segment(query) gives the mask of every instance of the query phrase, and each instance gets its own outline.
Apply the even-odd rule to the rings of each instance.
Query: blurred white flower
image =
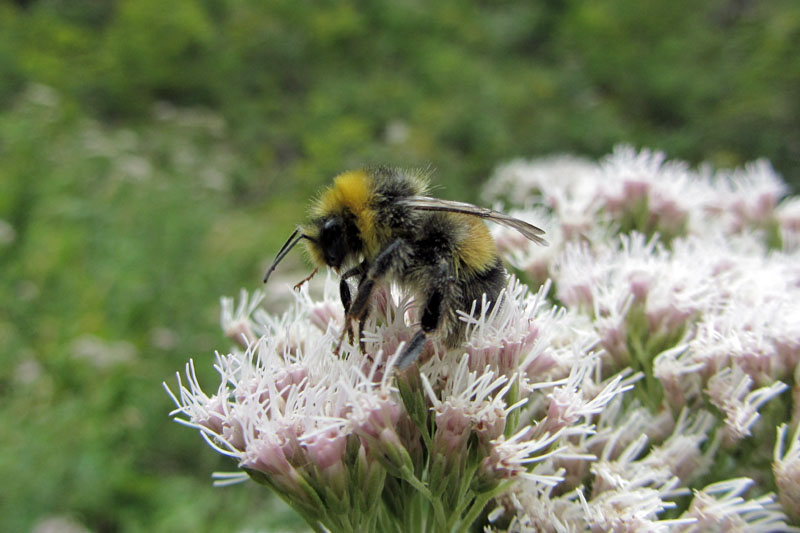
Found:
[[[524,206],[524,201],[540,203],[562,215],[568,212],[584,217],[587,222],[592,222],[591,214],[595,211],[590,206],[595,202],[598,166],[594,162],[573,156],[563,155],[528,161],[519,159],[498,167],[483,190],[483,198],[488,204],[504,197],[513,200],[516,206]],[[560,219],[567,218],[559,215]]]
[[[0,218],[0,246],[12,244],[16,239],[16,232],[13,226],[8,222]]]
[[[774,473],[780,499],[784,508],[794,520],[800,520],[800,424],[788,438],[788,445],[785,449],[788,427],[785,423],[778,428],[774,454],[774,459],[772,467]]]
[[[796,252],[800,247],[800,198],[796,197],[792,197],[787,199],[780,203],[776,209],[776,218],[780,233],[781,241],[785,250],[791,250]]]
[[[720,215],[729,233],[736,233],[747,227],[760,227],[774,218],[776,207],[781,199],[788,191],[788,187],[776,173],[768,161],[758,160],[732,172],[720,172],[712,178],[714,195],[710,197],[705,208]]]
[[[137,356],[137,350],[134,344],[128,341],[123,340],[113,341],[106,341],[94,335],[88,334],[84,334],[75,339],[71,345],[73,358],[84,361],[99,369],[103,369],[130,362]]]
[[[787,389],[785,384],[779,382],[751,391],[753,380],[738,367],[722,369],[708,380],[708,393],[710,401],[725,415],[725,429],[724,433],[726,441],[731,444],[751,434],[751,427],[759,417],[758,409],[766,402]]]
[[[748,500],[742,496],[753,484],[752,480],[745,478],[738,478],[711,484],[700,490],[695,490],[693,499],[688,510],[683,514],[682,518],[692,518],[696,521],[676,530],[687,533],[737,531],[758,532],[799,531],[797,527],[790,527],[785,521],[786,517],[774,501],[774,496],[770,494]]]

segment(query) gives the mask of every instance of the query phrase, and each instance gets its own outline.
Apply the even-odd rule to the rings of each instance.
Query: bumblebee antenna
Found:
[[[304,234],[299,234],[300,230],[299,228],[295,229],[295,230],[284,244],[278,253],[272,264],[267,271],[262,281],[266,283],[278,264],[291,249],[303,238],[310,238]]]

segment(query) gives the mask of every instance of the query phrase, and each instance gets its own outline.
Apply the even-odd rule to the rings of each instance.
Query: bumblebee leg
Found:
[[[405,243],[402,239],[396,239],[380,252],[376,257],[373,263],[369,268],[359,284],[358,290],[350,308],[349,314],[353,318],[360,319],[366,314],[369,301],[376,282],[386,274],[396,259],[396,255]]]
[[[368,303],[375,285],[375,280],[367,277],[359,284],[354,301],[353,301],[348,314],[352,318],[356,318],[360,319],[366,312],[368,305]]]
[[[365,346],[362,335],[363,326],[367,318],[368,314],[368,309],[358,321],[357,333],[359,345],[359,347],[362,353],[366,353]]]
[[[403,352],[397,360],[395,366],[399,370],[404,370],[419,357],[427,339],[426,333],[420,329],[405,347]]]
[[[358,330],[360,347],[363,351],[364,346],[361,337],[361,327],[366,319],[368,312],[368,304],[376,282],[385,275],[396,260],[397,256],[406,242],[401,239],[396,239],[380,252],[376,257],[373,263],[369,265],[364,261],[357,267],[346,272],[341,278],[351,277],[360,273],[361,277],[355,297],[346,307],[345,318],[345,326],[334,353],[338,354],[346,331],[351,335],[350,339],[352,343],[352,320],[359,320]],[[350,297],[349,288],[340,285],[340,295],[344,302]]]
[[[302,286],[306,283],[311,280],[318,271],[318,268],[314,268],[310,275],[305,278],[296,284],[295,284],[293,288],[298,291],[299,291]]]
[[[349,311],[352,300],[350,291],[349,286],[345,279],[341,277],[339,286],[340,296],[344,311],[345,315],[347,315]]]
[[[348,334],[348,341],[351,345],[353,342],[353,332],[352,321],[349,312],[351,304],[351,298],[349,286],[343,277],[340,282],[340,295],[344,310],[344,322],[341,333],[333,353],[338,356],[345,334]]]
[[[344,273],[342,277],[345,279],[348,279],[357,275],[359,276],[359,284],[362,278],[367,275],[366,274],[369,269],[369,265],[367,261],[363,260],[359,265],[350,269]]]
[[[418,358],[424,346],[428,334],[436,330],[441,321],[442,315],[442,308],[443,294],[439,291],[435,291],[428,299],[423,312],[421,320],[421,328],[406,346],[403,352],[397,360],[395,367],[400,370],[404,370]]]
[[[345,315],[345,322],[340,337],[334,350],[334,354],[338,356],[345,333],[347,333],[349,342],[353,344],[353,327],[350,318],[350,310],[352,299],[349,285],[347,282],[348,279],[355,276],[359,276],[362,281],[368,268],[368,264],[365,259],[358,265],[348,270],[342,274],[339,285],[340,297],[343,307]]]
[[[340,288],[340,296],[344,309],[345,315],[347,315],[352,301],[349,285],[346,280],[359,274],[360,278],[359,283],[364,276],[368,268],[368,265],[366,261],[362,261],[359,265],[348,270],[341,276],[339,290]]]
[[[344,337],[346,333],[351,332],[351,326],[347,322],[347,316],[346,321],[343,327],[340,335],[336,345],[333,351],[333,355],[339,356]],[[348,341],[352,342],[352,336]]]

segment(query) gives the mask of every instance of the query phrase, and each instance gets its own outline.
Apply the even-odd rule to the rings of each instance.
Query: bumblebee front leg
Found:
[[[341,276],[339,288],[340,292],[340,298],[344,309],[345,317],[347,317],[349,312],[352,301],[349,285],[347,281],[350,277],[359,276],[359,284],[366,274],[368,268],[368,264],[365,259],[358,265],[348,270]],[[352,323],[346,319],[343,331],[347,331],[348,336],[348,340],[352,345],[353,339]],[[342,341],[341,336],[336,351],[337,354]]]
[[[296,284],[294,285],[293,289],[297,291],[299,291],[303,285],[312,279],[318,271],[318,267],[314,268],[310,275],[305,278]]]
[[[363,352],[363,344],[361,338],[361,329],[368,313],[368,305],[376,282],[384,276],[398,259],[398,255],[402,255],[405,242],[401,239],[396,239],[380,252],[361,279],[354,299],[350,304],[345,306],[345,325],[334,353],[338,354],[345,334],[348,330],[352,335],[352,320],[358,320],[358,336],[360,345]],[[350,298],[349,288],[340,285],[340,295],[345,305],[345,290],[346,298]],[[345,274],[350,274],[350,270]]]
[[[350,278],[359,275],[359,284],[366,274],[368,268],[368,264],[365,259],[358,265],[348,270],[341,276],[339,289],[340,291],[340,298],[346,315],[348,314],[352,300],[349,285],[346,281]]]

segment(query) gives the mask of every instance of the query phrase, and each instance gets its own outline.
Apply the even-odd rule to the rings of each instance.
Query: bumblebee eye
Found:
[[[326,220],[322,227],[322,234],[331,234],[340,232],[344,225],[342,219],[339,217],[334,217]]]
[[[335,268],[341,266],[347,251],[344,222],[341,217],[336,216],[325,220],[320,231],[319,244],[323,252],[326,264]]]

